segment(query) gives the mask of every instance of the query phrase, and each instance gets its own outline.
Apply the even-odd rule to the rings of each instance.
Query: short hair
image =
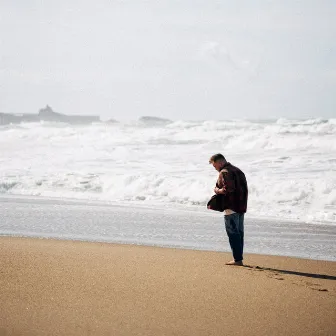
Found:
[[[226,161],[225,157],[222,154],[218,153],[219,154],[215,154],[210,157],[209,162],[210,163],[211,163],[221,160]]]

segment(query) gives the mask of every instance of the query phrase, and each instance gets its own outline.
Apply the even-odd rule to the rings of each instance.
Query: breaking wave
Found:
[[[211,195],[217,173],[207,164],[209,156],[217,152],[223,153],[229,161],[238,166],[245,172],[249,183],[249,213],[256,216],[272,216],[309,222],[325,222],[336,223],[336,119],[321,119],[299,120],[280,119],[271,121],[232,120],[224,121],[171,121],[160,118],[147,117],[137,123],[103,123],[86,126],[72,126],[65,124],[45,123],[23,124],[16,126],[0,126],[0,193],[111,201],[157,203],[173,206],[178,205],[204,206]]]

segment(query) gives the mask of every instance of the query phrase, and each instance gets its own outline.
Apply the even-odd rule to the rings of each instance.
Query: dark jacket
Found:
[[[225,196],[221,194],[214,194],[208,202],[206,207],[212,210],[223,212],[226,209],[228,209],[228,205],[226,202],[226,196]]]
[[[230,209],[238,213],[244,213],[247,211],[248,189],[246,178],[243,172],[238,168],[232,165],[229,162],[224,165],[219,173],[219,175],[216,186],[221,189],[225,189],[223,194],[214,195],[210,200],[207,205],[209,207],[213,210],[220,211],[222,212],[227,209]]]

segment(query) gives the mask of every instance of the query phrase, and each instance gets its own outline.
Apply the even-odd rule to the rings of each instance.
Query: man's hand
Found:
[[[223,188],[221,188],[215,187],[214,192],[216,194],[225,194],[226,189],[225,189],[224,185]]]
[[[217,187],[214,188],[214,193],[216,194],[220,194],[221,193],[221,189],[220,189]]]

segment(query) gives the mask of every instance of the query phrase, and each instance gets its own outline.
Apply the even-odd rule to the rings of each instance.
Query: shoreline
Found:
[[[94,199],[76,198],[72,196],[54,196],[32,195],[5,193],[0,193],[0,201],[16,200],[27,201],[38,201],[47,204],[74,205],[82,205],[110,207],[126,207],[133,206],[136,208],[163,211],[195,212],[209,215],[210,217],[220,213],[218,212],[206,209],[206,204],[202,205],[175,203],[174,202],[170,203],[157,202],[152,204],[147,203],[143,201],[134,200],[130,201],[115,201],[99,199]],[[335,222],[330,220],[308,222],[300,219],[288,218],[284,218],[279,216],[259,215],[251,214],[248,210],[247,214],[250,219],[255,220],[268,220],[281,223],[282,222],[286,223],[290,222],[295,224],[316,225],[322,225],[336,227]]]
[[[185,251],[196,251],[200,252],[221,253],[226,254],[232,258],[232,253],[226,250],[216,251],[209,249],[204,248],[204,249],[185,246],[166,245],[162,245],[146,243],[142,243],[119,241],[112,241],[100,239],[92,240],[84,238],[78,237],[67,237],[49,236],[45,236],[22,234],[0,233],[0,240],[3,238],[26,239],[41,240],[67,242],[71,242],[101,244],[105,244],[121,246],[126,246],[143,247],[163,249],[173,249]],[[320,259],[314,259],[305,257],[289,255],[272,254],[264,253],[263,254],[250,252],[248,253],[244,253],[244,255],[259,257],[266,257],[287,258],[292,259],[312,261],[325,262],[329,262],[334,263],[336,260]]]
[[[175,209],[163,209],[135,206],[129,207],[119,204],[108,205],[83,202],[74,202],[39,199],[8,197],[0,197],[0,235],[11,236],[21,236],[105,242],[123,244],[172,247],[195,250],[208,251],[231,252],[225,229],[223,217],[221,213],[197,211],[182,211]],[[336,261],[336,227],[331,225],[317,225],[284,221],[261,220],[245,216],[246,253],[289,256],[307,259]]]
[[[235,335],[331,335],[336,329],[335,313],[336,283],[336,262],[247,254],[245,258],[245,267],[225,266],[225,262],[231,258],[231,253],[188,250],[168,248],[61,240],[8,237],[0,237],[0,259],[2,264],[0,282],[2,290],[0,294],[0,335],[205,335],[222,335],[228,333]]]

